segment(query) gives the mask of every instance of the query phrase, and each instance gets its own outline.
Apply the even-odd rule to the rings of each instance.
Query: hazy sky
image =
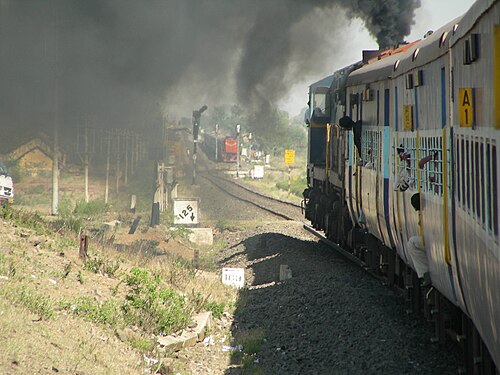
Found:
[[[320,71],[308,81],[302,82],[292,86],[288,97],[283,99],[280,103],[281,107],[293,115],[297,115],[306,104],[307,100],[308,85],[328,75],[332,74],[335,70],[350,64],[361,59],[361,50],[376,49],[378,45],[363,26],[361,22],[356,20],[350,24],[349,29],[345,34],[349,34],[352,45],[352,50],[340,58],[338,56],[332,57],[331,69]],[[416,10],[415,23],[412,27],[412,33],[405,39],[410,42],[421,38],[429,30],[436,30],[450,21],[466,12],[474,2],[474,0],[421,0],[421,7]]]

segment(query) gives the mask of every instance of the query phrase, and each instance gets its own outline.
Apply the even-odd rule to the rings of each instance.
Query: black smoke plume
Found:
[[[360,18],[380,45],[386,46],[398,42],[409,33],[415,9],[420,5],[419,0],[153,0],[146,1],[126,0],[0,0],[0,128],[51,129],[55,122],[63,129],[90,123],[98,127],[118,127],[139,128],[159,120],[160,112],[186,116],[203,103],[213,105],[238,101],[243,108],[256,111],[266,110],[284,96],[293,84],[324,68],[336,55],[352,45],[342,45],[341,30],[347,23],[347,18]]]

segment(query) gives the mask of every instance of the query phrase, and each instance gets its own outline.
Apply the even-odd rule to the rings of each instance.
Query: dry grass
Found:
[[[68,316],[61,315],[56,319],[39,321],[39,316],[31,313],[21,306],[13,305],[4,299],[0,299],[0,339],[2,343],[0,347],[0,366],[5,373],[18,374],[58,372],[72,374],[136,374],[141,372],[143,367],[142,356],[128,345],[115,337],[113,333],[102,327]]]
[[[225,306],[227,310],[234,306],[238,294],[234,290],[223,286],[217,273],[195,270],[189,260],[181,257],[182,253],[192,254],[193,246],[181,238],[165,241],[169,236],[164,226],[148,234],[163,240],[166,248],[156,246],[150,253],[142,251],[141,241],[133,241],[124,251],[108,244],[109,236],[124,236],[128,228],[123,227],[103,237],[91,239],[89,243],[89,259],[84,263],[78,256],[78,236],[74,233],[64,229],[57,233],[50,232],[51,223],[38,221],[36,225],[29,219],[19,219],[15,226],[4,220],[0,220],[0,351],[0,367],[10,373],[43,373],[57,371],[64,373],[120,374],[141,373],[148,367],[143,355],[158,357],[164,356],[154,344],[156,338],[137,324],[120,319],[111,307],[122,306],[130,290],[124,281],[132,269],[138,267],[159,278],[161,288],[171,288],[185,300],[189,311],[194,312],[210,306]],[[169,248],[176,248],[178,253],[169,253]],[[120,334],[123,330],[133,332],[126,335]],[[137,239],[143,235],[137,232]],[[208,255],[210,249],[204,249]]]

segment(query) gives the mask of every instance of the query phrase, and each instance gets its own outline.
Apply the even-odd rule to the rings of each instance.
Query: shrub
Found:
[[[224,302],[218,303],[214,301],[213,301],[206,304],[206,309],[212,312],[213,317],[216,318],[221,318],[224,312],[225,304]]]
[[[95,216],[106,212],[108,208],[107,204],[100,200],[92,200],[87,203],[81,200],[76,203],[76,206],[74,212],[76,215],[88,217]]]
[[[305,178],[296,179],[292,179],[290,186],[290,192],[295,195],[301,197],[302,197],[302,193],[305,188],[307,187],[306,178],[304,177]],[[288,180],[281,180],[276,183],[276,187],[282,190],[288,191]]]
[[[102,303],[99,303],[90,297],[79,297],[71,301],[67,302],[64,301],[60,302],[60,306],[67,311],[84,318],[86,320],[96,323],[109,325],[114,327],[123,323],[123,317],[121,311],[121,305],[119,302],[111,300],[107,300]]]
[[[116,272],[120,267],[120,263],[117,261],[108,260],[98,256],[94,256],[94,257],[86,259],[84,262],[84,269],[94,273],[100,274],[104,276],[114,276]]]
[[[45,219],[37,212],[31,212],[22,210],[18,210],[14,209],[9,205],[0,206],[0,217],[6,220],[12,221],[19,226],[22,227],[34,230],[37,235],[47,234],[51,233],[50,232],[47,227]]]
[[[140,326],[147,332],[156,334],[161,333],[168,334],[176,331],[186,326],[190,319],[190,312],[188,308],[184,297],[179,295],[172,288],[160,288],[161,279],[157,276],[151,275],[145,270],[137,268],[133,268],[126,279],[126,283],[129,288],[126,298],[126,302],[123,306],[126,322]]]
[[[80,232],[83,227],[83,221],[81,218],[73,217],[64,217],[66,218],[61,218],[54,221],[52,223],[54,230],[58,232],[63,229],[72,231],[72,232],[76,233],[80,233]]]
[[[8,299],[12,301],[13,303],[21,305],[25,307],[34,314],[38,314],[42,319],[44,318],[48,319],[52,317],[54,313],[54,302],[49,298],[40,294],[38,294],[34,291],[27,287],[23,286],[21,287],[16,287],[8,290],[0,289],[0,294],[2,294]]]

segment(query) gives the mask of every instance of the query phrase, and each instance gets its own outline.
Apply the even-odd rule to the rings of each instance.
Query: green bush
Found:
[[[9,205],[0,206],[0,218],[11,221],[18,225],[18,226],[34,230],[37,235],[49,234],[52,233],[48,230],[45,219],[42,217],[40,213],[36,212],[27,211],[14,209]]]
[[[224,312],[225,304],[224,302],[218,303],[214,301],[207,303],[206,308],[207,310],[211,311],[214,318],[221,318]]]
[[[58,211],[59,216],[63,218],[69,218],[73,216],[72,214],[74,209],[73,208],[73,201],[67,197],[63,197],[59,202],[59,206]]]
[[[68,230],[73,232],[76,233],[80,233],[80,232],[83,227],[83,221],[81,218],[73,217],[64,217],[66,218],[61,218],[57,219],[52,222],[52,225],[56,232],[58,232],[62,229]]]
[[[118,326],[123,323],[123,317],[121,311],[121,304],[117,301],[107,300],[102,303],[99,303],[90,297],[80,297],[68,302],[62,301],[60,304],[61,308],[78,316],[82,317],[86,320],[96,323],[105,324],[114,327]]]
[[[296,179],[292,179],[290,186],[290,192],[295,195],[301,197],[302,197],[302,193],[307,186],[306,178],[304,177],[305,178]],[[288,180],[281,180],[276,183],[276,187],[282,190],[288,191]]]
[[[27,287],[23,286],[21,287],[17,287],[6,289],[0,289],[0,294],[11,301],[15,304],[18,304],[23,306],[33,313],[38,315],[42,318],[48,319],[52,317],[54,313],[54,302],[49,298],[43,295],[39,294]]]
[[[133,268],[126,279],[126,283],[129,288],[126,298],[126,302],[123,306],[125,318],[128,323],[137,325],[143,328],[146,332],[156,334],[161,333],[168,334],[185,327],[189,321],[191,317],[190,311],[183,296],[178,295],[173,289],[160,287],[161,279],[157,276],[151,275],[145,270],[137,268]]]
[[[104,213],[108,210],[108,205],[101,200],[92,200],[87,203],[84,201],[79,200],[76,204],[74,211],[76,215],[88,217],[99,215]]]
[[[107,276],[114,276],[116,272],[120,266],[120,262],[116,261],[105,259],[99,256],[95,256],[84,261],[84,269],[89,271],[95,273]]]

